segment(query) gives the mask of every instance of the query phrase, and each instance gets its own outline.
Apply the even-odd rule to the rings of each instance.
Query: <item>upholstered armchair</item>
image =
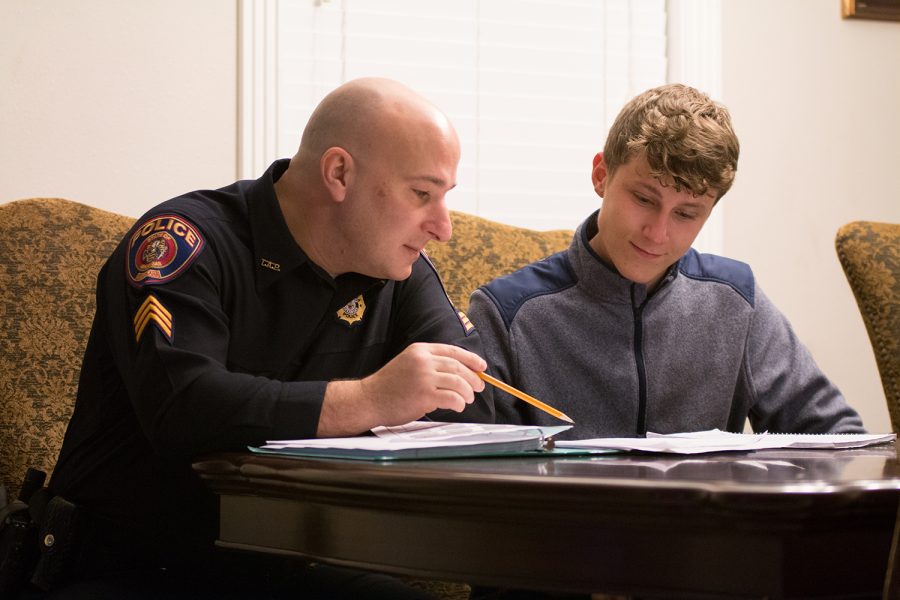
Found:
[[[441,275],[447,292],[454,305],[463,310],[467,309],[470,295],[478,287],[496,278],[568,247],[574,232],[566,230],[539,231],[502,224],[466,213],[451,211],[453,234],[450,241],[444,244],[433,242],[426,246],[426,251]]]
[[[28,466],[51,472],[74,404],[81,362],[94,312],[96,276],[102,263],[131,225],[134,219],[66,200],[42,198],[14,201],[0,206],[0,484],[5,484],[13,499]]]
[[[835,243],[839,259],[855,297],[872,345],[886,398],[893,431],[900,434],[900,224],[858,221],[844,225],[838,230]]]
[[[846,224],[838,230],[835,243],[839,259],[855,297],[872,345],[886,398],[893,431],[900,434],[900,224],[859,221]],[[900,599],[900,508],[897,516],[883,594],[885,600]]]

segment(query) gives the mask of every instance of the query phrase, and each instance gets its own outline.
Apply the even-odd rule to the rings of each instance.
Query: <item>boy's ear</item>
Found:
[[[604,189],[607,176],[607,167],[603,156],[603,152],[598,152],[593,159],[593,166],[591,174],[592,183],[596,193],[602,198],[604,195]]]
[[[353,158],[347,151],[339,147],[330,147],[320,157],[320,171],[323,183],[330,193],[334,201],[339,202],[344,200],[353,175]]]
[[[603,153],[599,151],[595,157],[594,155],[594,166],[591,170],[591,183],[594,184],[594,190],[602,199],[604,189],[606,185],[606,162],[603,158]]]

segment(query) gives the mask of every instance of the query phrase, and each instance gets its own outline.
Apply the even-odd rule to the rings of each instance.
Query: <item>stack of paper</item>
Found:
[[[661,453],[693,454],[726,451],[746,451],[779,448],[830,449],[855,448],[878,444],[894,442],[897,434],[773,434],[769,433],[745,434],[726,432],[715,429],[710,431],[664,434],[648,433],[646,438],[599,438],[556,442],[556,447],[575,449],[613,449],[625,451],[641,451]]]

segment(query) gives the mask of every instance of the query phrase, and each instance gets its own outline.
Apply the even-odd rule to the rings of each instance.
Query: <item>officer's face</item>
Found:
[[[456,184],[456,171],[460,156],[458,139],[452,128],[422,127],[398,136],[378,150],[354,161],[358,171],[352,189],[348,189],[348,199],[354,202],[351,238],[360,241],[355,246],[357,271],[370,276],[395,280],[406,280],[423,247],[433,239],[444,242],[450,239],[452,229],[445,196]]]

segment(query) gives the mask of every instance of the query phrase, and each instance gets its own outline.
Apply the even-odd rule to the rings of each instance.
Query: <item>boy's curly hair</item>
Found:
[[[734,180],[739,152],[739,143],[733,130],[728,110],[698,90],[682,84],[667,84],[647,91],[633,98],[620,112],[610,130],[604,149],[604,160],[610,175],[620,166],[643,151],[654,175],[664,183],[672,179],[676,190],[689,189],[694,195],[704,195],[714,190],[717,201],[729,190]]]

